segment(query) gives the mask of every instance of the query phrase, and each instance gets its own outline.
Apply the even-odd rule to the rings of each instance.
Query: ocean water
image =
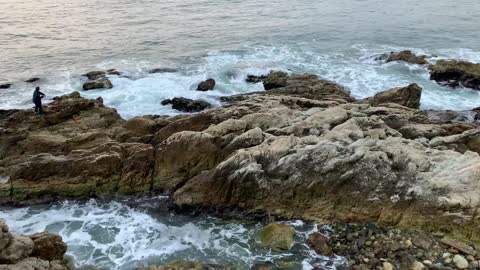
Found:
[[[243,82],[246,74],[261,74],[277,69],[300,73],[308,72],[344,84],[356,98],[366,97],[383,90],[416,82],[424,88],[422,109],[469,109],[480,106],[480,92],[466,89],[450,89],[441,87],[428,80],[428,71],[423,67],[401,63],[382,63],[373,61],[371,55],[404,49],[435,56],[432,60],[450,58],[480,62],[480,29],[478,21],[479,1],[473,0],[398,1],[392,0],[348,0],[328,1],[280,0],[269,1],[255,0],[144,0],[140,1],[124,0],[81,1],[77,0],[40,0],[34,1],[0,0],[0,31],[0,82],[14,82],[12,89],[0,90],[0,109],[31,108],[31,92],[34,86],[40,86],[47,95],[47,102],[55,96],[81,89],[84,78],[79,75],[91,70],[115,68],[125,73],[123,77],[112,76],[113,89],[82,92],[84,96],[94,98],[102,96],[108,106],[115,107],[124,118],[147,114],[178,114],[171,107],[159,105],[163,99],[180,96],[207,100],[219,106],[218,96],[263,90],[262,85],[250,85]],[[204,93],[194,91],[199,81],[210,77],[217,80],[216,90]],[[147,74],[153,68],[176,68],[176,73]],[[41,77],[40,81],[34,84],[21,82],[31,77]]]
[[[185,259],[232,266],[238,269],[249,269],[253,264],[269,262],[284,270],[311,270],[315,265],[324,269],[333,269],[346,263],[345,258],[319,256],[306,245],[305,240],[310,233],[320,231],[328,235],[330,228],[298,221],[286,222],[296,229],[295,244],[289,252],[278,252],[263,248],[257,242],[257,236],[262,227],[260,223],[247,223],[239,221],[227,221],[207,216],[193,217],[157,212],[158,204],[163,202],[162,198],[151,198],[138,201],[118,201],[104,202],[93,200],[82,202],[66,202],[49,205],[21,208],[0,211],[0,219],[6,219],[11,229],[18,233],[29,234],[45,230],[61,235],[68,246],[67,254],[72,258],[76,267],[96,266],[96,269],[127,270],[142,266],[159,264],[174,260]]]

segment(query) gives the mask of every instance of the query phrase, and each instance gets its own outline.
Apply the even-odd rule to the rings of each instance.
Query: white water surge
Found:
[[[221,105],[218,97],[264,90],[262,84],[249,84],[244,81],[248,74],[261,75],[273,70],[282,70],[294,73],[313,73],[323,78],[338,82],[347,87],[355,98],[364,98],[393,87],[403,86],[416,81],[424,90],[421,102],[422,109],[438,109],[467,110],[480,106],[480,91],[465,89],[451,89],[440,86],[430,80],[427,68],[423,66],[407,64],[402,62],[384,63],[373,60],[372,55],[405,49],[400,47],[356,45],[347,50],[332,54],[327,54],[301,46],[296,47],[244,46],[237,50],[220,51],[212,52],[203,57],[189,59],[181,63],[167,62],[160,64],[146,62],[124,61],[111,61],[98,64],[94,69],[104,69],[115,68],[123,72],[122,76],[109,76],[115,88],[85,92],[81,90],[81,85],[87,79],[79,75],[89,70],[80,71],[69,69],[46,74],[44,78],[36,84],[43,88],[49,99],[76,90],[81,92],[83,96],[90,98],[102,97],[106,105],[116,108],[123,117],[128,118],[149,114],[174,115],[180,113],[169,106],[163,106],[159,103],[166,98],[180,97],[205,100],[217,106]],[[31,83],[17,83],[10,89],[2,90],[2,98],[0,102],[0,109],[23,108],[31,108]],[[430,60],[445,59],[459,59],[480,62],[480,52],[465,49],[447,50],[435,50],[431,51],[409,48],[420,54],[437,55]],[[203,92],[195,91],[199,82],[211,77],[216,80],[217,84],[214,91]],[[157,67],[179,68],[175,72],[148,74],[148,70]]]
[[[267,262],[277,264],[290,265],[286,269],[313,269],[313,266],[320,266],[324,269],[333,269],[345,261],[339,257],[329,258],[317,255],[305,245],[305,240],[309,233],[320,230],[326,232],[327,228],[321,228],[298,221],[289,223],[297,229],[296,243],[290,252],[275,252],[261,248],[256,242],[256,237],[262,226],[257,223],[243,223],[236,221],[230,222],[211,217],[188,217],[165,212],[159,213],[154,210],[159,206],[151,203],[156,200],[137,202],[133,206],[120,202],[103,202],[92,200],[85,202],[65,202],[52,205],[12,209],[0,212],[0,218],[5,220],[16,233],[29,234],[46,230],[61,235],[68,246],[67,254],[72,257],[77,267],[95,266],[101,269],[133,269],[139,266],[164,263],[176,259],[186,259],[218,264],[230,265],[239,269],[249,269],[254,263]]]

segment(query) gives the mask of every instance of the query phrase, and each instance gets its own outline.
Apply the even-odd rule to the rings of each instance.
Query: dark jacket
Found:
[[[32,99],[33,103],[41,102],[41,99],[46,96],[45,95],[45,94],[39,91],[40,90],[35,90],[33,94],[33,98]]]

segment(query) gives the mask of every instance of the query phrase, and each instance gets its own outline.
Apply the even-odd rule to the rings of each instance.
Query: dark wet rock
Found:
[[[94,81],[85,82],[83,85],[83,89],[86,91],[96,89],[109,89],[113,88],[113,85],[109,79],[105,77],[100,77],[102,78],[97,79]]]
[[[404,50],[397,53],[390,54],[386,61],[387,62],[398,61],[402,61],[413,64],[417,64],[421,65],[428,64],[428,62],[425,55],[419,56],[415,55],[412,51],[408,50]]]
[[[165,105],[169,105],[171,104],[173,109],[184,112],[198,112],[206,109],[211,107],[211,104],[205,101],[201,100],[195,100],[184,98],[175,98],[171,99],[167,99],[162,101],[161,104],[165,106]]]
[[[325,236],[320,233],[317,232],[312,234],[308,236],[307,243],[316,253],[320,255],[329,256],[333,254],[333,253],[329,245],[328,240]]]
[[[31,78],[25,81],[25,82],[30,83],[32,83],[40,80],[40,78],[34,77],[32,78]]]
[[[155,68],[150,70],[147,72],[151,74],[160,73],[173,73],[178,72],[178,70],[173,68]]]
[[[386,61],[390,56],[394,54],[393,50],[392,52],[388,53],[378,54],[370,57],[375,61]]]
[[[254,265],[253,265],[251,269],[249,270],[273,270],[274,268],[274,267],[273,263],[258,263]]]
[[[122,75],[122,72],[118,71],[115,69],[110,69],[105,72],[109,75],[115,75],[119,76]]]
[[[205,81],[202,81],[197,87],[197,91],[206,91],[213,90],[216,84],[215,80],[211,78],[210,78]]]
[[[9,83],[5,83],[7,84],[0,84],[0,89],[6,89],[10,88],[13,84]]]
[[[440,60],[435,63],[429,66],[430,74],[430,79],[435,81],[441,85],[449,86],[453,88],[457,87],[462,86],[466,88],[471,88],[476,90],[480,90],[480,64],[462,61],[450,60]]]
[[[106,72],[104,71],[91,71],[87,73],[82,75],[83,76],[87,77],[90,80],[95,80],[100,79],[106,77]]]
[[[286,72],[276,71],[277,72],[272,72],[263,79],[264,89],[268,91],[272,89],[279,88],[287,86],[288,75]]]
[[[259,83],[264,81],[267,77],[266,75],[262,75],[258,76],[254,75],[247,75],[247,77],[245,81],[249,83]]]
[[[421,87],[415,83],[413,83],[407,86],[395,88],[384,91],[376,94],[372,97],[365,99],[373,106],[378,106],[382,104],[391,103],[395,103],[407,107],[415,109],[419,109],[422,91]]]

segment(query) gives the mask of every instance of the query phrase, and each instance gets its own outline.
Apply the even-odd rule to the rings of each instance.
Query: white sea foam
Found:
[[[246,46],[238,50],[216,51],[182,65],[178,72],[166,73],[148,74],[148,69],[159,66],[175,67],[174,62],[155,64],[144,62],[120,61],[112,61],[98,64],[98,69],[106,69],[115,64],[126,76],[110,76],[115,88],[84,92],[80,90],[85,78],[80,77],[78,71],[66,70],[45,79],[38,83],[44,90],[49,98],[76,90],[86,97],[90,98],[103,97],[106,105],[116,108],[121,115],[126,118],[148,114],[173,115],[180,113],[169,106],[160,105],[161,101],[168,98],[181,97],[206,100],[216,106],[221,105],[218,97],[263,90],[262,84],[249,84],[244,81],[248,74],[260,75],[275,70],[291,71],[293,73],[314,73],[323,78],[338,82],[347,87],[355,98],[364,98],[381,91],[415,82],[424,88],[421,104],[423,109],[441,109],[464,110],[480,106],[480,91],[465,89],[451,89],[440,86],[430,80],[426,67],[399,62],[385,63],[372,60],[371,56],[382,53],[404,49],[410,49],[419,54],[436,55],[432,60],[450,58],[480,62],[480,52],[464,49],[450,49],[431,51],[414,48],[401,48],[397,47],[357,45],[346,51],[333,54],[301,47],[296,48],[263,46]],[[2,98],[0,102],[0,109],[31,108],[31,92],[32,84],[18,83],[10,89],[2,90]],[[216,80],[217,84],[214,91],[203,92],[195,91],[197,83],[211,77]]]
[[[120,202],[103,203],[92,199],[87,202],[66,202],[49,206],[11,209],[0,212],[0,218],[6,220],[12,230],[18,233],[28,234],[45,230],[54,233],[60,234],[68,246],[68,254],[72,256],[77,267],[91,265],[108,269],[132,269],[142,265],[157,264],[176,259],[189,259],[221,264],[232,264],[246,270],[256,262],[275,262],[279,260],[290,260],[295,265],[310,270],[312,265],[323,266],[330,269],[345,262],[341,257],[329,258],[317,255],[306,246],[305,240],[310,232],[317,231],[320,227],[297,221],[288,223],[295,227],[297,232],[296,244],[290,252],[275,252],[263,249],[256,242],[256,237],[262,226],[258,224],[229,223],[215,218],[188,218],[165,213],[152,215],[146,208],[130,207]],[[328,261],[333,261],[333,267],[326,267]]]

